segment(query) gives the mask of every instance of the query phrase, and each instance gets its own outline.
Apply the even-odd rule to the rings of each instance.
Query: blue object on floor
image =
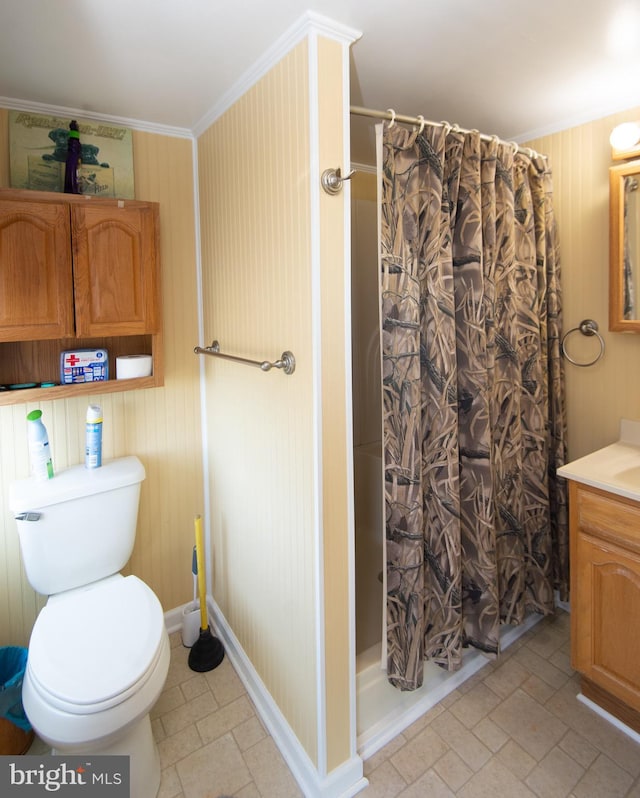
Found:
[[[8,720],[25,731],[31,731],[31,725],[26,716],[22,703],[22,684],[27,662],[28,650],[22,647],[11,646],[0,648],[0,716]]]

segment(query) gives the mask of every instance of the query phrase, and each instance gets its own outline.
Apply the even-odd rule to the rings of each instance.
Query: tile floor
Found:
[[[569,616],[561,610],[555,618],[543,620],[505,651],[500,660],[489,664],[364,763],[369,786],[358,795],[364,798],[493,798],[498,795],[507,798],[640,798],[640,745],[577,701],[578,678],[569,665]],[[202,675],[190,671],[179,633],[171,636],[172,660],[165,689],[151,716],[163,768],[159,798],[216,798],[227,795],[239,798],[300,798],[302,794],[270,736],[261,723],[240,680],[227,659],[215,670]]]
[[[555,617],[544,619],[509,647],[497,661],[491,662],[365,763],[369,787],[359,794],[365,798],[450,798],[455,795],[464,798],[624,798],[640,798],[640,745],[575,699],[579,689],[579,676],[570,668],[569,614],[559,610]]]

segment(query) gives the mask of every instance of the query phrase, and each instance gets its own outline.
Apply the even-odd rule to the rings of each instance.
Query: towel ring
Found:
[[[577,327],[570,330],[563,336],[561,346],[564,357],[572,364],[581,367],[587,367],[593,365],[598,362],[603,355],[605,350],[605,343],[603,337],[598,331],[598,325],[596,321],[589,319],[584,319]],[[600,343],[600,351],[594,359],[588,362],[579,362],[573,359],[566,351],[565,341],[570,334],[577,331],[586,336],[591,336],[596,335]]]

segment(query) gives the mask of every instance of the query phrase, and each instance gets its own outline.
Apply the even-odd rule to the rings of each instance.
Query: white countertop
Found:
[[[567,464],[556,470],[559,476],[570,479],[635,500],[640,502],[640,421],[633,421],[622,419],[620,426],[620,438],[617,442],[603,448]]]

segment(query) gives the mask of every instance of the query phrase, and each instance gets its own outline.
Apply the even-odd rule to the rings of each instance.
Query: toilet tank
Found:
[[[145,477],[144,467],[137,457],[132,456],[106,461],[100,468],[88,469],[83,465],[74,466],[58,473],[51,480],[39,481],[32,477],[10,484],[9,506],[16,520],[25,572],[31,585],[40,594],[50,595],[85,585],[119,572],[129,559],[134,545],[141,483]]]

